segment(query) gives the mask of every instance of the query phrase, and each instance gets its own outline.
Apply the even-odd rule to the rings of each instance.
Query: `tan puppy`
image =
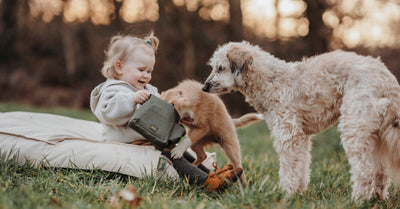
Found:
[[[177,158],[181,158],[184,152],[190,147],[197,154],[197,159],[192,163],[197,166],[206,159],[206,154],[204,150],[205,146],[217,143],[221,146],[234,168],[238,167],[242,168],[241,161],[240,147],[235,127],[243,126],[255,121],[263,120],[261,115],[253,113],[247,114],[238,119],[232,119],[222,101],[217,95],[204,92],[201,90],[202,86],[199,82],[191,80],[185,80],[177,86],[162,93],[161,98],[173,104],[179,113],[182,119],[187,126],[189,139],[188,136],[174,148],[171,152],[172,157]],[[242,185],[246,185],[246,178],[244,172],[240,178]]]

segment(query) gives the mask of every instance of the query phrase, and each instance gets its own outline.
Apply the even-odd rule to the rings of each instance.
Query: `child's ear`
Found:
[[[121,75],[122,73],[122,64],[120,60],[117,60],[114,64],[114,69],[117,74]]]

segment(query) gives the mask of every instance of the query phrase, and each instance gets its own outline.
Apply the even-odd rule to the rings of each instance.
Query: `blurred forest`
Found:
[[[398,78],[400,77],[400,38],[400,1],[396,0],[0,0],[0,83],[1,89],[0,102],[14,102],[31,105],[49,107],[61,106],[72,108],[89,108],[89,95],[92,88],[104,80],[100,72],[104,56],[104,51],[111,37],[119,33],[142,37],[153,31],[160,40],[160,47],[156,57],[156,64],[151,83],[159,88],[160,92],[177,85],[178,82],[188,78],[203,82],[211,71],[207,62],[216,48],[226,42],[246,40],[258,45],[275,56],[288,61],[297,61],[305,57],[337,49],[349,50],[365,55],[379,57]],[[236,116],[253,110],[238,92],[221,96],[232,115]]]

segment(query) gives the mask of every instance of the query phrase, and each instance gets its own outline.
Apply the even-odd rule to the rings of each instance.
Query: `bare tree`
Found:
[[[230,41],[241,41],[243,38],[243,24],[242,20],[241,1],[239,0],[229,0],[230,9],[230,21],[228,27],[228,31],[230,32],[229,37]]]
[[[191,13],[185,9],[181,9],[180,16],[180,25],[182,34],[184,62],[183,67],[183,71],[186,77],[191,78],[193,79],[195,74],[195,67],[196,63],[195,54],[195,47],[193,39],[193,26],[192,19],[194,18],[192,13]]]
[[[307,54],[311,55],[316,54],[322,53],[328,51],[329,47],[329,43],[331,38],[332,30],[327,27],[324,23],[322,17],[323,14],[328,7],[327,1],[323,0],[316,1],[314,0],[304,0],[307,4],[306,14],[305,14],[309,21],[309,33],[306,37],[306,40],[309,44],[309,49]]]
[[[0,3],[0,57],[0,61],[3,63],[11,58],[15,60],[17,53],[15,49],[15,45],[18,39],[17,22],[18,24],[18,9],[19,5],[24,4],[25,1],[17,0],[2,0]]]

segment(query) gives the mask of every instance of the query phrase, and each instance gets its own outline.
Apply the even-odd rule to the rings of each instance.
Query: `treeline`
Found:
[[[172,0],[158,0],[159,14],[158,20],[154,22],[150,21],[130,24],[126,22],[118,15],[123,1],[112,0],[115,11],[111,21],[108,25],[95,25],[91,21],[66,23],[63,19],[62,13],[54,17],[50,22],[46,23],[30,14],[29,0],[1,0],[0,5],[0,85],[2,89],[0,96],[0,102],[16,102],[33,105],[48,106],[63,106],[75,108],[89,108],[89,93],[93,87],[104,80],[100,73],[104,56],[104,50],[110,38],[117,33],[144,36],[153,31],[160,40],[160,47],[156,57],[156,64],[152,82],[161,91],[171,88],[184,79],[193,79],[203,82],[211,70],[206,63],[218,45],[231,41],[247,40],[262,47],[277,57],[290,61],[300,60],[303,56],[310,56],[332,50],[330,43],[333,41],[332,30],[324,24],[322,16],[325,10],[333,6],[326,2],[306,0],[307,8],[304,13],[309,22],[309,31],[307,36],[282,39],[269,39],[257,36],[250,30],[243,26],[240,0],[229,0],[229,21],[219,21],[205,20],[199,16],[199,10],[191,11],[187,10],[185,6],[176,6]],[[393,48],[356,48],[351,50],[364,54],[379,56],[398,77],[400,76],[398,71],[400,50],[394,46]],[[239,93],[222,96],[232,115],[236,116],[253,110],[243,99]],[[341,48],[346,50],[346,46],[342,43]]]

